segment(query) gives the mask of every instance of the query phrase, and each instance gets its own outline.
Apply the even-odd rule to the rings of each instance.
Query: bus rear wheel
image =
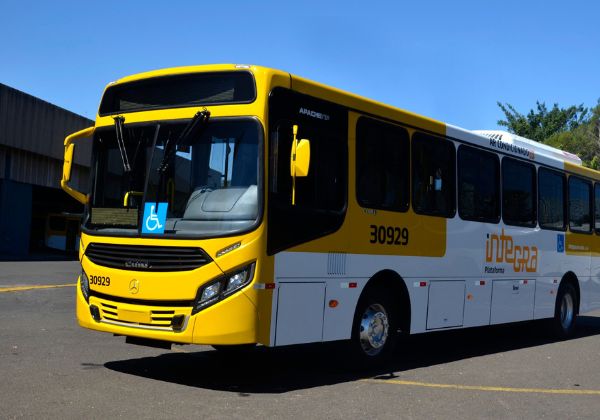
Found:
[[[398,324],[396,312],[390,300],[382,293],[378,293],[370,292],[360,300],[357,309],[354,320],[351,342],[351,349],[355,360],[361,365],[366,366],[378,364],[388,359],[392,352],[397,340],[397,332]]]
[[[555,308],[555,314],[552,323],[555,334],[560,338],[567,338],[573,335],[577,316],[577,294],[573,285],[569,283],[563,283],[559,288]]]

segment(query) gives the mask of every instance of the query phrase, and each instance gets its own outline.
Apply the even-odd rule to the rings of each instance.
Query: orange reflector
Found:
[[[329,303],[329,307],[331,308],[335,308],[337,307],[339,302],[336,300],[330,300]]]
[[[472,300],[473,296],[473,295],[469,293],[467,296],[467,300],[470,300],[468,301]]]

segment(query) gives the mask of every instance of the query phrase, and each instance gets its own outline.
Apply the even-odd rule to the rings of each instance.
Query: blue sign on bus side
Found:
[[[156,209],[157,202],[153,202],[149,203],[145,203],[142,226],[142,234],[163,234],[165,228],[168,204],[165,202],[158,202],[158,209]]]
[[[563,234],[557,234],[557,252],[562,253],[564,252],[565,248],[565,235]]]

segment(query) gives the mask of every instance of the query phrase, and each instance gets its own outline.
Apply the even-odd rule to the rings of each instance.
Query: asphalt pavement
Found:
[[[206,346],[175,346],[168,351],[125,344],[124,338],[82,329],[76,323],[74,311],[75,279],[80,267],[77,262],[0,262],[0,418],[215,418],[512,418],[600,418],[600,312],[580,317],[575,339],[555,342],[538,322],[437,333],[412,337],[401,345],[391,363],[379,369],[368,371],[356,369],[340,356],[341,348],[336,345],[316,345],[271,349],[260,347],[244,355],[225,356]],[[50,288],[26,288],[29,286],[57,286]]]

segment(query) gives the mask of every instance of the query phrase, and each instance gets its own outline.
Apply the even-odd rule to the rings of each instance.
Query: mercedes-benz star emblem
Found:
[[[130,293],[135,294],[137,294],[139,291],[139,280],[135,279],[132,279],[129,284],[129,289]]]

